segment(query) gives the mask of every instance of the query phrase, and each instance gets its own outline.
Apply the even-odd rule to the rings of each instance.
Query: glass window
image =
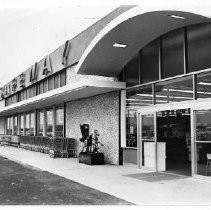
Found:
[[[43,79],[43,93],[47,92],[48,91],[47,87],[48,89],[48,82],[46,78],[44,81]]]
[[[23,135],[24,133],[24,116],[25,115],[21,114],[20,119],[20,135]]]
[[[134,110],[126,110],[126,146],[129,147],[137,147],[137,112]]]
[[[8,116],[6,119],[6,134],[10,134],[10,129],[9,131],[10,125],[10,121],[9,123],[10,118]]]
[[[35,124],[35,114],[34,113],[30,113],[30,132],[29,130],[30,136],[34,136]]]
[[[152,114],[148,114],[146,115],[142,115],[141,118],[141,129],[142,135],[141,133],[142,139],[142,165],[147,167],[154,168],[155,168],[155,151],[154,136],[154,115]],[[152,160],[149,160],[150,159]]]
[[[18,134],[18,119],[17,115],[13,117],[13,134],[16,135]]]
[[[142,115],[142,140],[150,140],[154,141],[154,116],[153,114],[149,114],[147,115]]]
[[[156,39],[142,49],[141,64],[141,83],[145,83],[157,80],[159,79],[159,39]]]
[[[24,91],[22,89],[20,93],[21,97],[21,101],[25,100],[24,99]]]
[[[155,85],[155,92],[156,104],[168,103],[173,102],[179,102],[187,100],[193,100],[193,89],[192,76],[185,76],[187,77],[183,77],[166,81],[160,82]]]
[[[197,75],[197,98],[211,98],[211,72],[206,72],[208,73],[201,73]]]
[[[24,100],[23,93],[23,91],[21,91],[20,94],[20,101]]]
[[[9,103],[9,98],[6,98],[5,102],[6,106],[7,106],[11,105]]]
[[[16,103],[17,101],[17,94],[14,94],[12,97],[12,104]]]
[[[125,69],[125,74],[126,82],[127,86],[131,86],[138,85],[139,83],[139,55],[137,55],[133,60],[126,65],[124,71]]]
[[[26,90],[22,90],[23,94],[23,100],[27,99],[27,90],[25,89]]]
[[[66,84],[66,71],[64,71],[60,73],[60,87],[67,85]]]
[[[6,124],[6,134],[11,135],[12,133],[12,123],[13,125],[12,121],[12,117],[7,117]]]
[[[50,78],[49,76],[48,83],[48,91],[52,90],[53,88],[54,90],[54,78],[52,75]]]
[[[9,104],[10,102],[10,105],[15,103],[15,97],[14,96],[10,96],[9,98],[10,100]]]
[[[26,91],[26,99],[28,99],[30,94],[29,92],[31,91],[29,89],[31,88],[27,88]]]
[[[25,115],[25,132],[26,136],[29,136],[30,134],[30,113],[29,113]]]
[[[64,111],[63,107],[59,107],[61,108],[57,108],[56,111],[56,119],[55,132],[55,136],[62,137],[63,137],[64,120]]]
[[[56,74],[54,77],[54,86],[55,90],[57,88],[59,88],[59,78],[60,80],[59,74]]]
[[[13,125],[13,117],[10,117],[10,125],[11,133],[12,135]]]
[[[21,100],[21,92],[18,92],[17,95],[17,99],[19,103]]]
[[[39,136],[43,136],[44,126],[44,111],[38,111],[37,116],[37,135]]]
[[[46,125],[46,135],[49,136],[53,136],[53,109],[50,109],[46,111],[47,118]]]
[[[11,104],[14,104],[15,102],[14,96],[11,96]]]
[[[196,127],[196,137],[195,146],[196,152],[195,150],[196,168],[196,173],[200,175],[211,176],[210,164],[208,167],[207,164],[211,155],[211,110],[198,110],[200,111],[195,111]]]
[[[13,94],[15,95],[10,96],[5,99],[5,105],[8,106],[10,105],[18,102],[18,94]]]
[[[43,93],[43,81],[40,81],[38,84],[38,94],[37,92],[38,95]]]
[[[124,68],[120,73],[118,79],[120,80],[118,81],[123,81],[124,83],[125,79],[125,73]]]
[[[211,51],[211,24],[197,24],[199,25],[194,25],[187,27],[187,39],[188,59],[188,71],[190,72],[211,68],[211,61],[210,57]]]
[[[36,90],[34,85],[30,87],[29,88],[29,98],[36,96],[35,95],[35,90]]]
[[[191,136],[190,109],[178,109],[174,110],[168,110],[157,112],[157,140],[159,148],[164,147],[166,151],[163,151],[163,155],[165,156],[163,160],[165,163],[165,168],[170,171],[177,171],[181,170],[184,175],[190,175],[191,171]]]
[[[182,29],[178,29],[180,30],[175,30],[168,33],[162,37],[162,78],[166,78],[171,77],[178,75],[184,74],[184,53],[183,48],[184,34],[184,30]]]
[[[136,110],[143,106],[148,106],[153,104],[152,87],[152,85],[149,85],[141,87],[132,89],[127,91],[126,102],[126,108],[129,109]]]

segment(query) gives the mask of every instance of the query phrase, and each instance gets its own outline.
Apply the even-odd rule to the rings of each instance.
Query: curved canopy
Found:
[[[113,76],[118,75],[125,64],[134,57],[136,53],[154,39],[172,30],[193,24],[209,22],[208,14],[203,11],[202,13],[199,8],[192,5],[184,6],[178,4],[174,5],[172,4],[159,6],[145,5],[136,7],[121,15],[115,19],[110,23],[97,35],[84,52],[76,68],[76,72],[82,74],[88,74],[106,76]],[[127,46],[116,47],[112,46],[116,43],[125,45]]]

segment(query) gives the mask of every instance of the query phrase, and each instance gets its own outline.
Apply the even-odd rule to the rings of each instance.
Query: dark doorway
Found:
[[[157,113],[157,142],[166,142],[166,172],[190,176],[191,174],[191,140],[190,135],[191,131],[190,126],[190,109],[182,109],[180,110],[168,110]]]

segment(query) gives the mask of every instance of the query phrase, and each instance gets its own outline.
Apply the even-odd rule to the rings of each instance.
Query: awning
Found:
[[[76,68],[76,72],[83,74],[110,76],[118,75],[126,63],[132,59],[139,51],[141,49],[156,38],[172,30],[193,24],[204,23],[209,23],[211,14],[210,9],[207,5],[203,5],[186,4],[182,4],[177,1],[171,1],[158,4],[162,1],[156,1],[156,4],[148,4],[147,1],[141,1],[141,5],[130,10],[122,14],[109,23],[95,38],[86,49],[81,58]],[[126,47],[115,47],[115,44],[122,44]]]
[[[124,82],[107,81],[101,80],[86,79],[81,81],[80,81],[73,84],[69,84],[60,88],[52,90],[34,97],[25,100],[11,105],[0,109],[0,116],[6,116],[11,115],[17,113],[26,112],[31,110],[38,109],[54,105],[62,104],[61,103],[75,100],[90,97],[96,95],[114,91],[118,90],[125,89],[126,85]]]

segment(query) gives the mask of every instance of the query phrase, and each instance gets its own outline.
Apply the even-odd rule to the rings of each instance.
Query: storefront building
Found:
[[[145,168],[155,171],[164,171],[184,175],[206,177],[211,176],[211,169],[209,162],[211,151],[211,68],[211,27],[210,20],[206,14],[202,14],[191,8],[184,8],[180,5],[153,6],[124,6],[120,7],[71,40],[12,80],[1,89],[0,130],[1,134],[33,136],[60,136],[80,139],[80,124],[86,123],[90,125],[90,130],[98,129],[104,146],[102,150],[105,155],[106,163],[115,164],[129,164],[136,167]]]

